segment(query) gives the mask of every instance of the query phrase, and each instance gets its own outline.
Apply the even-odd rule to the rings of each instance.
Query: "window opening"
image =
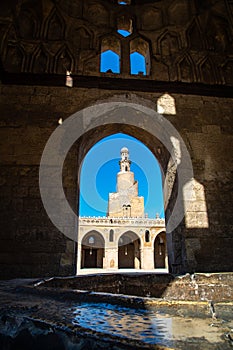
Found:
[[[131,19],[126,16],[122,16],[117,19],[117,32],[124,37],[127,37],[132,34],[133,30],[132,21],[132,19]]]
[[[101,72],[116,73],[120,73],[120,57],[116,53],[111,50],[104,51],[106,52],[101,53],[101,65],[100,70]]]
[[[150,234],[149,230],[146,230],[145,233],[145,242],[148,242],[146,243],[150,242]]]
[[[131,0],[123,0],[125,1],[121,0],[118,0],[118,4],[121,5],[130,5],[131,4]]]
[[[111,229],[109,235],[109,241],[112,242],[114,241],[114,231],[115,230]]]
[[[91,236],[88,241],[89,244],[94,244],[95,242],[94,237]]]
[[[102,41],[101,47],[100,66],[100,72],[106,73],[120,73],[120,54],[121,56],[120,47],[120,42],[117,38],[113,37],[104,38]]]
[[[150,53],[149,46],[148,42],[141,38],[136,38],[130,42],[130,68],[131,74],[148,75],[150,74]]]
[[[135,52],[130,55],[130,60],[131,74],[147,75],[146,74],[146,66],[145,57],[137,52]]]

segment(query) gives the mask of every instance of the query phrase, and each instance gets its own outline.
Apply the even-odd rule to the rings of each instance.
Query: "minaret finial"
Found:
[[[119,162],[120,164],[120,171],[123,172],[130,172],[130,167],[131,161],[129,159],[129,153],[128,148],[124,147],[121,150],[121,161]]]

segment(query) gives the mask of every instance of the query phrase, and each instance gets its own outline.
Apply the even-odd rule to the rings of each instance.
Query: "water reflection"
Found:
[[[140,309],[133,309],[116,305],[98,303],[82,303],[74,311],[74,316],[73,324],[89,329],[103,333],[135,340],[139,340],[151,344],[160,344],[168,346],[172,346],[172,319],[168,317],[164,317],[152,311]]]

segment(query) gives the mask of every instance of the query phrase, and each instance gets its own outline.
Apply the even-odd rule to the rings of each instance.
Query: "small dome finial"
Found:
[[[121,150],[121,153],[128,153],[129,152],[127,147],[123,147]]]

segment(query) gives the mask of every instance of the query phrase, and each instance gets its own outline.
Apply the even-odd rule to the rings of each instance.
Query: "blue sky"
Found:
[[[156,159],[146,146],[136,139],[130,136],[123,134],[115,134],[101,140],[93,146],[86,156],[82,164],[80,184],[81,193],[80,198],[80,216],[106,216],[108,200],[108,193],[116,191],[116,178],[119,171],[120,149],[125,146],[129,149],[129,155],[132,162],[131,169],[135,174],[135,178],[139,183],[139,195],[144,196],[145,204],[145,212],[151,218],[155,217],[156,213],[159,213],[160,217],[164,217],[162,186],[161,173],[160,168]]]

